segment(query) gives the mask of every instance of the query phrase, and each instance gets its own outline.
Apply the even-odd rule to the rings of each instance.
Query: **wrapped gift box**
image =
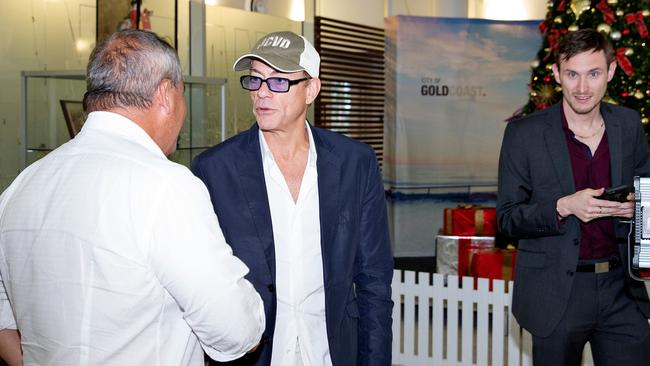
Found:
[[[445,208],[443,220],[443,233],[446,235],[471,236],[494,236],[497,230],[496,215],[496,209],[493,207],[467,206],[459,206],[455,208]]]
[[[483,249],[473,253],[470,259],[469,272],[475,279],[475,289],[479,278],[486,278],[490,279],[490,290],[492,290],[492,279],[499,279],[507,281],[513,280],[514,275],[514,271],[516,259],[516,249],[491,249]]]
[[[494,247],[494,237],[460,236],[437,235],[435,240],[436,244],[436,272],[438,273],[465,276],[469,275],[468,270],[468,266],[470,262],[470,256],[476,252]]]

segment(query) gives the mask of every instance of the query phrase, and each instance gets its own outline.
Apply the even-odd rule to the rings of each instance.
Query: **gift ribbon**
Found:
[[[628,76],[633,76],[634,74],[633,68],[631,63],[629,59],[626,57],[625,52],[626,52],[626,48],[618,48],[616,51],[616,57],[618,65],[619,65]]]
[[[644,17],[642,11],[639,11],[635,13],[629,13],[625,16],[627,24],[635,23],[638,31],[641,38],[648,38],[649,34],[648,35],[648,30],[644,21]]]
[[[615,21],[615,17],[614,13],[607,3],[607,1],[605,0],[601,0],[596,6],[596,8],[600,10],[603,14],[603,18],[606,23],[610,25],[614,23]]]
[[[484,231],[484,221],[485,223],[484,216],[484,210],[478,209],[476,209],[474,215],[475,226],[477,235],[483,235]]]
[[[453,217],[452,214],[453,210],[449,208],[448,208],[444,210],[445,216],[445,220],[446,226],[445,230],[446,234],[450,235],[453,234],[453,228],[452,221]]]
[[[508,281],[513,280],[514,274],[514,269],[516,250],[502,250],[503,257],[502,270],[502,279],[507,282]]]

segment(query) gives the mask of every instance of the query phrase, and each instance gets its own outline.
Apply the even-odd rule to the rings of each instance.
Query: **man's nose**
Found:
[[[265,80],[263,83],[262,81],[260,88],[256,91],[259,98],[260,97],[268,97],[272,95],[272,91],[268,88],[268,84]]]
[[[585,77],[580,77],[578,83],[578,91],[580,92],[584,92],[588,90],[588,83]]]

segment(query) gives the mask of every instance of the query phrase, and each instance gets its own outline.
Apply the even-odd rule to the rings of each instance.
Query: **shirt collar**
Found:
[[[153,153],[162,157],[166,157],[159,146],[155,142],[139,125],[124,116],[116,113],[104,111],[96,111],[90,113],[81,130],[80,135],[88,132],[95,131],[103,133],[117,134],[124,138],[144,147]]]
[[[309,154],[308,159],[307,166],[315,166],[317,157],[317,153],[315,147],[313,136],[309,123],[305,120],[305,127],[308,133],[309,143]],[[266,141],[263,133],[261,129],[258,130],[261,152],[263,161],[269,160],[275,162],[273,155]]]
[[[563,105],[563,102],[560,102],[560,110],[562,126],[565,132],[569,134],[573,137],[573,133],[569,128],[568,124],[568,120],[567,120]]]

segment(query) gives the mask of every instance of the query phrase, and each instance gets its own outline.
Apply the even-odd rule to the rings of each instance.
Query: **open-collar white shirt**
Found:
[[[294,201],[288,186],[266,142],[262,130],[259,134],[264,173],[272,221],[275,250],[276,273],[277,313],[273,339],[272,366],[332,365],[329,349],[325,316],[325,298],[321,246],[317,166],[316,165],[317,155],[311,130],[306,121],[305,125],[309,138],[309,152],[307,164],[303,176],[297,201]]]
[[[0,320],[5,328],[19,327],[26,365],[203,365],[203,349],[213,358],[224,361],[240,357],[260,340],[265,324],[262,300],[250,283],[243,278],[249,269],[233,255],[222,234],[206,188],[187,168],[168,160],[158,146],[141,127],[121,115],[107,112],[93,112],[75,138],[28,167],[0,197]]]

